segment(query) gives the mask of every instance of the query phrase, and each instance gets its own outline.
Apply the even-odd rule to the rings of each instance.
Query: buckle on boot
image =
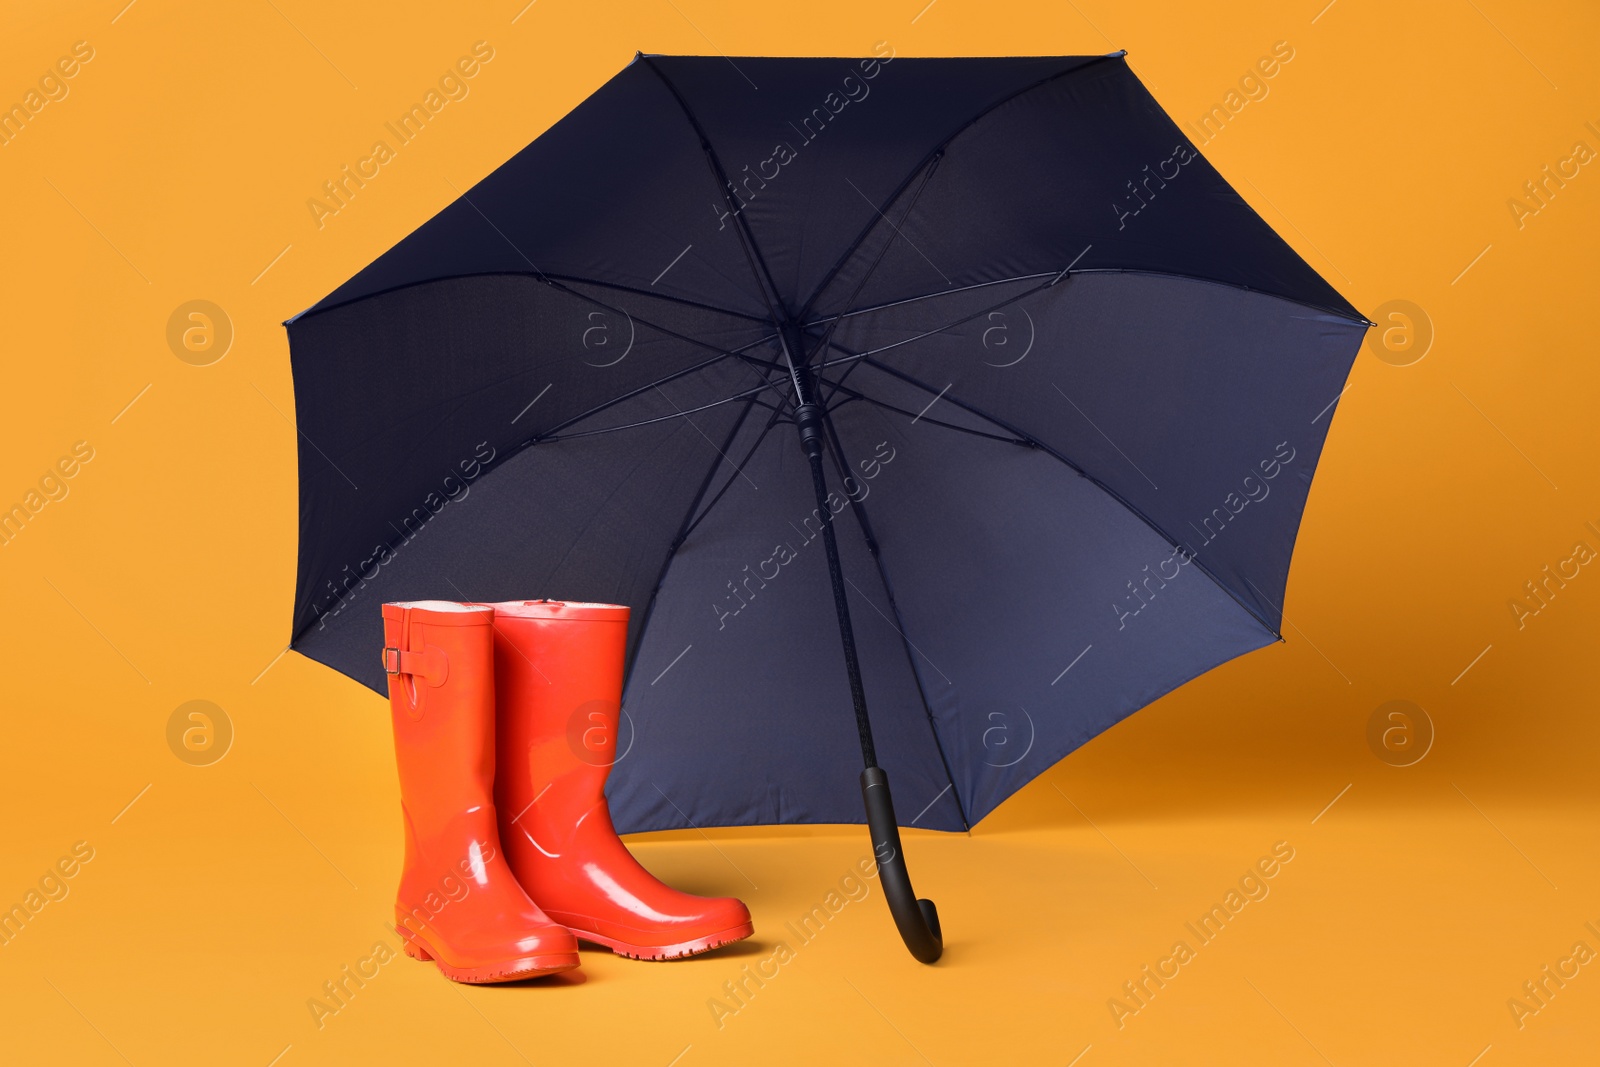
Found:
[[[442,648],[430,645],[422,651],[410,651],[392,647],[383,647],[382,652],[383,669],[386,675],[410,675],[420,679],[430,686],[436,688],[444,684],[449,674],[449,660]]]

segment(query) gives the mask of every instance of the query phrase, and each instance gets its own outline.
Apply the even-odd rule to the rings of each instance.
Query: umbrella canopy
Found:
[[[862,821],[855,783],[858,738],[822,532],[831,519],[878,762],[894,776],[901,823],[946,830],[969,828],[1030,779],[1131,712],[1224,661],[1277,640],[1292,548],[1321,446],[1367,321],[1260,219],[1201,156],[1117,56],[914,59],[883,52],[865,60],[641,56],[538,139],[289,326],[300,437],[300,547],[292,647],[381,692],[381,601],[550,597],[631,605],[630,671],[609,802],[620,831],[711,825]],[[830,489],[821,506],[796,431],[797,397],[811,400]]]

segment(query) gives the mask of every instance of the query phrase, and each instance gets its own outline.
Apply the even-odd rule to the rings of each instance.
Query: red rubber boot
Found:
[[[502,836],[511,868],[527,891],[549,915],[580,937],[632,958],[660,960],[695,955],[751,935],[754,929],[746,906],[735,898],[705,898],[674,890],[656,879],[635,860],[615,833],[603,790],[616,750],[629,608],[625,606],[539,601],[494,604],[498,765],[495,785]]]
[[[575,936],[552,921],[529,899],[506,862],[499,836],[493,795],[495,726],[492,610],[485,606],[424,601],[384,605],[384,666],[388,676],[405,833],[405,861],[395,906],[396,928],[408,956],[433,961],[449,979],[478,984],[530,978],[577,968],[580,963]]]

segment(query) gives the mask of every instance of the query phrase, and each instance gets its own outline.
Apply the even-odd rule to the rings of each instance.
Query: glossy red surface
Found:
[[[511,867],[528,892],[550,916],[580,936],[626,955],[656,960],[691,955],[749,936],[753,931],[747,907],[734,897],[706,898],[682,892],[661,883],[634,859],[614,830],[603,791],[610,768],[615,762],[628,617],[626,606],[520,601],[494,605],[498,746],[496,785],[501,835]]]
[[[405,859],[395,906],[396,927],[410,956],[435,961],[443,973],[460,982],[483,983],[528,978],[578,967],[575,937],[536,907],[513,874],[500,843],[494,800],[495,696],[491,610],[461,606],[412,606],[384,605],[385,647],[411,653],[401,662],[431,665],[428,674],[390,674],[389,683],[405,838]]]

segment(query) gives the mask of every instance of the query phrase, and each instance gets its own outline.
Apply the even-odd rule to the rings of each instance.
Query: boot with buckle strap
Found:
[[[500,839],[494,797],[495,747],[495,682],[491,607],[438,601],[383,604],[385,644],[382,661],[388,678],[405,833],[405,860],[395,905],[396,930],[409,957],[434,961],[445,976],[459,982],[478,984],[512,981],[567,971],[580,966],[576,939],[531,901],[508,865]]]

